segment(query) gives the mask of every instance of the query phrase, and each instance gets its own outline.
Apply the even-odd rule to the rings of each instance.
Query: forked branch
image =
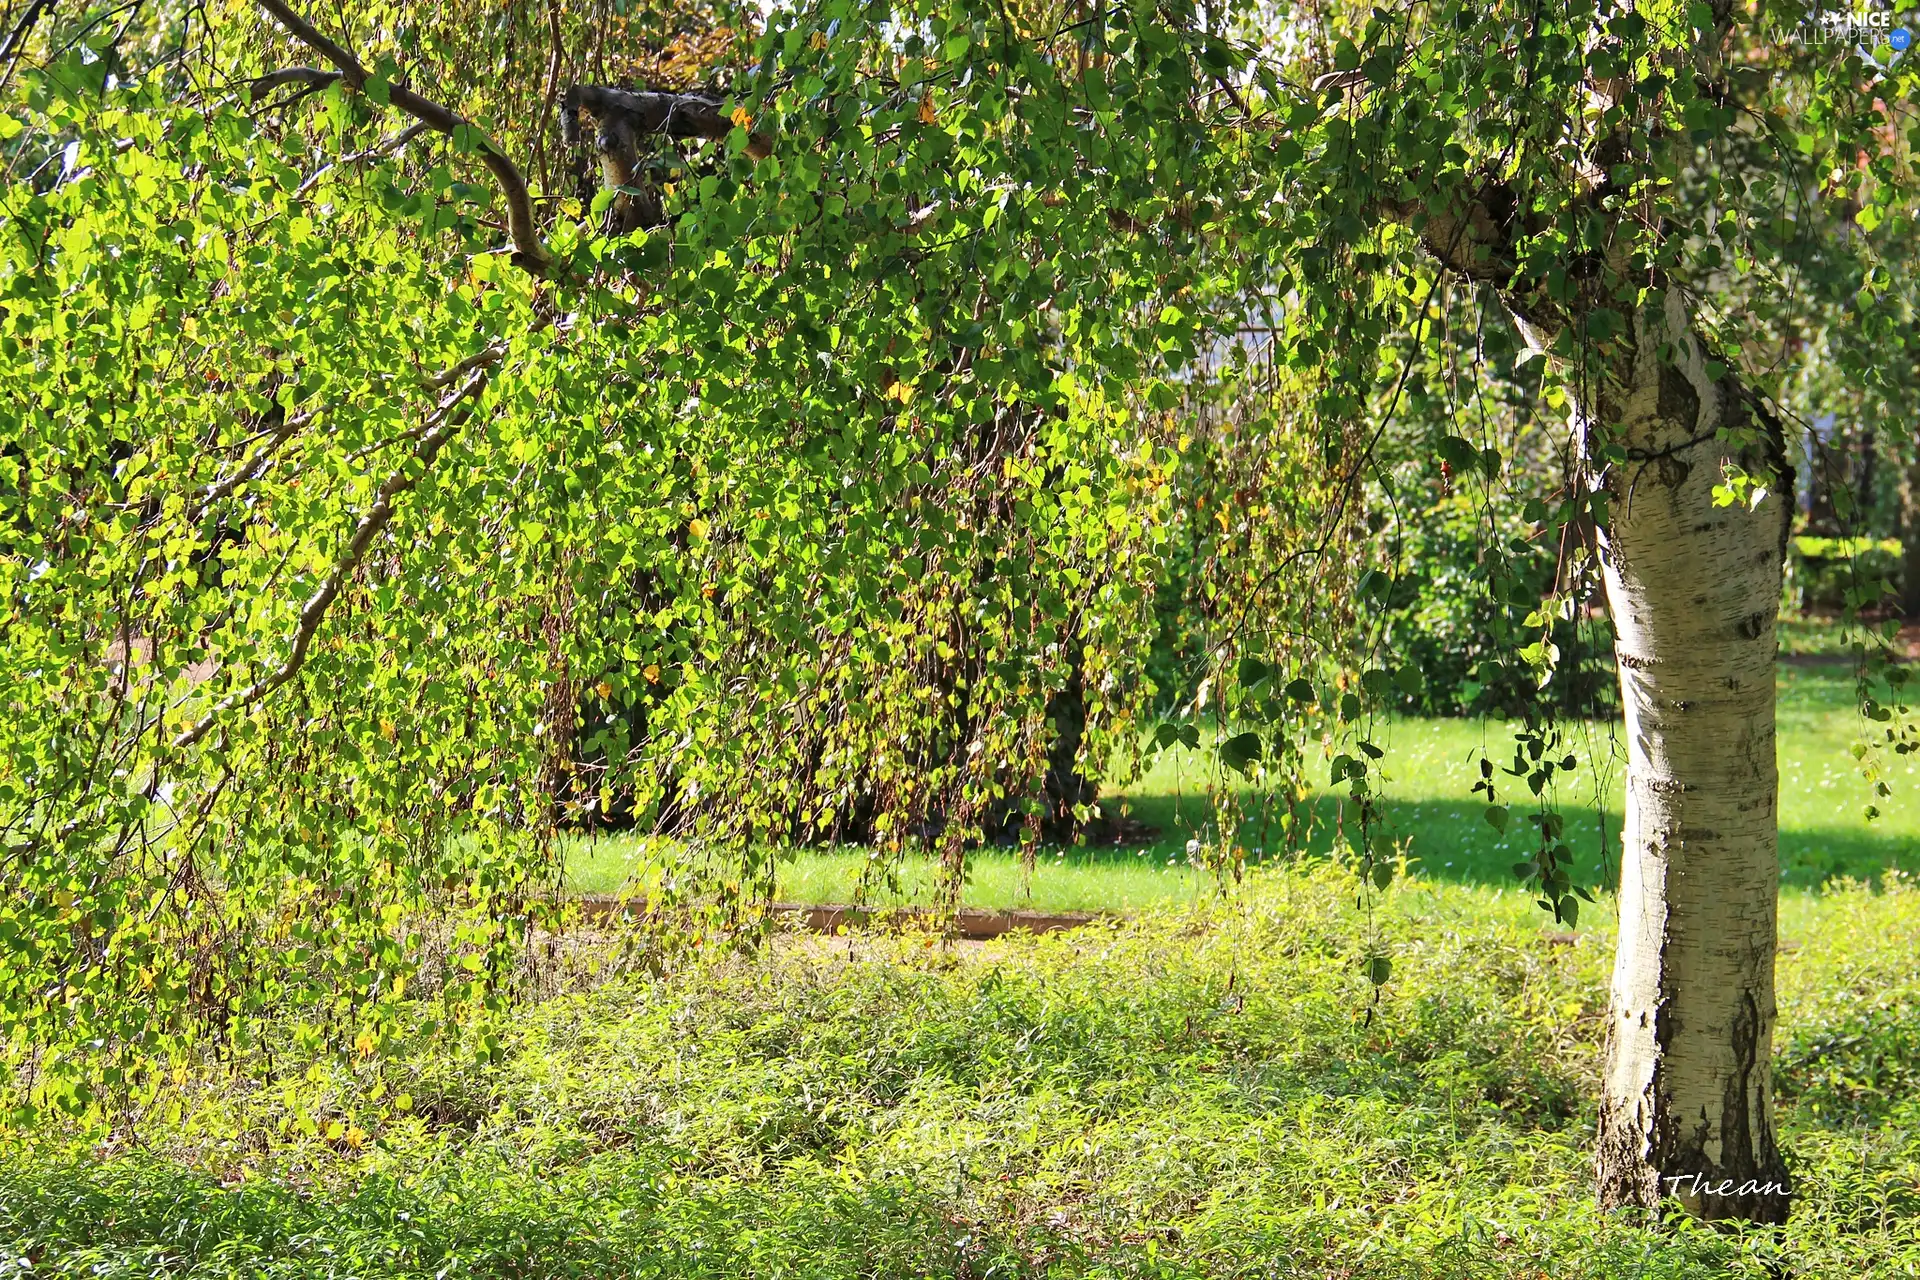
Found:
[[[172,741],[175,748],[182,749],[198,744],[225,714],[246,709],[293,678],[304,665],[314,638],[329,608],[350,576],[361,563],[375,538],[392,522],[398,498],[416,486],[447,442],[472,414],[472,400],[490,379],[490,360],[474,370],[440,402],[407,462],[393,471],[379,487],[373,503],[356,526],[348,544],[334,562],[326,578],[300,611],[289,653],[284,662],[263,678],[227,696]]]
[[[572,85],[565,91],[561,103],[560,129],[563,143],[571,146],[580,144],[579,119],[582,110],[605,122],[615,118],[639,134],[682,138],[725,139],[737,122],[724,112],[724,101],[703,94],[639,91],[591,85]],[[758,160],[771,154],[771,140],[763,134],[749,132],[745,150]]]
[[[543,275],[552,260],[538,232],[527,182],[516,164],[485,134],[458,113],[417,93],[400,82],[388,84],[388,101],[437,132],[452,136],[462,131],[477,144],[482,160],[495,177],[507,205],[508,224],[515,248],[515,262],[529,270]],[[339,78],[356,91],[362,90],[372,77],[352,53],[320,32],[280,0],[258,0],[261,6],[294,36],[339,70]],[[315,84],[315,78],[329,75],[309,68],[296,68],[263,77],[262,82]]]

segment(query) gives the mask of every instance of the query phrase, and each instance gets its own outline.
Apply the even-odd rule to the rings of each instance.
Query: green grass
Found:
[[[1189,865],[1183,847],[1169,850],[1164,840],[1144,849],[1050,849],[1040,852],[1031,875],[1018,855],[998,848],[969,852],[963,903],[970,906],[1068,911],[1123,910],[1196,902],[1215,894],[1213,877]],[[784,851],[778,873],[778,900],[837,904],[858,900],[885,906],[928,904],[940,902],[938,868],[930,861],[914,861],[892,870],[892,883],[883,882],[884,869],[869,870],[864,849]],[[569,852],[570,879],[575,891],[589,893],[642,892],[662,874],[662,864],[650,855],[648,841],[612,835],[578,843]],[[863,872],[876,877],[863,886]]]
[[[1920,1274],[1920,892],[1901,880],[1789,896],[1784,930],[1805,944],[1781,960],[1780,1126],[1801,1198],[1784,1232],[1654,1231],[1592,1208],[1587,1156],[1610,943],[1605,924],[1564,945],[1518,892],[1414,877],[1365,914],[1343,869],[1308,866],[1260,871],[1233,901],[952,953],[919,938],[795,939],[656,978],[622,977],[518,1011],[492,1064],[422,1046],[380,1063],[249,1059],[205,1074],[140,1118],[141,1146],[53,1132],[0,1135],[0,1274],[210,1280],[622,1277],[1323,1278],[1374,1280],[1908,1276]],[[1392,954],[1395,976],[1375,1002],[1358,964],[1370,946]]]
[[[1786,669],[1780,679],[1781,862],[1785,885],[1811,888],[1842,875],[1867,879],[1893,867],[1920,871],[1920,757],[1890,758],[1895,795],[1872,824],[1862,816],[1870,794],[1848,749],[1860,731],[1850,674],[1843,669]],[[1209,765],[1200,752],[1177,748],[1162,755],[1143,779],[1108,794],[1104,802],[1158,828],[1162,835],[1146,848],[1046,850],[1030,876],[1016,855],[991,849],[970,855],[964,899],[969,905],[1057,910],[1120,909],[1194,902],[1214,893],[1213,879],[1187,862],[1186,842],[1210,826]],[[1498,765],[1511,759],[1511,731],[1507,725],[1457,720],[1400,720],[1386,730],[1387,814],[1426,876],[1494,886],[1508,884],[1532,828],[1517,821],[1503,838],[1484,822],[1484,804],[1469,790],[1479,775],[1474,753],[1488,751]],[[1583,762],[1579,780],[1558,796],[1583,880],[1600,884],[1618,859],[1621,742],[1610,725],[1575,725],[1571,745]],[[924,863],[899,869],[896,886],[860,885],[866,859],[860,850],[803,850],[784,853],[777,894],[783,900],[925,903],[937,900],[935,871]],[[572,882],[577,891],[607,893],[647,882],[659,869],[647,859],[645,842],[624,836],[576,842],[568,857]],[[1315,852],[1327,852],[1333,845],[1338,805],[1323,796],[1316,804]],[[1256,863],[1278,848],[1272,832],[1253,820],[1239,835]]]
[[[1784,1231],[1710,1232],[1680,1222],[1660,1231],[1592,1208],[1588,1154],[1612,936],[1607,910],[1560,934],[1506,876],[1513,858],[1469,794],[1476,747],[1504,754],[1503,727],[1408,720],[1389,727],[1390,816],[1412,842],[1413,872],[1365,909],[1350,871],[1315,859],[1258,867],[1228,896],[1185,862],[1184,841],[1211,818],[1201,760],[1176,752],[1116,799],[1164,830],[1151,849],[1049,851],[1031,876],[1007,853],[976,856],[967,898],[992,905],[1133,908],[1132,919],[950,951],[929,936],[779,937],[768,949],[665,972],[575,979],[568,994],[516,1009],[490,1063],[423,1039],[376,1061],[280,1053],[203,1066],[113,1134],[0,1130],[0,1275],[215,1280],[611,1277],[1026,1278],[1326,1277],[1377,1280],[1920,1276],[1920,888],[1899,871],[1920,859],[1913,769],[1879,824],[1861,822],[1845,673],[1805,668],[1784,673],[1781,706],[1783,900],[1775,1090],[1799,1199]],[[863,857],[804,851],[783,868],[782,895],[823,901],[854,897]],[[614,888],[640,860],[630,839],[574,849],[577,887]],[[1618,797],[1606,766],[1562,796],[1588,858],[1600,856],[1593,800]],[[874,899],[927,901],[934,886],[922,867]],[[1375,950],[1391,956],[1394,976],[1376,1000],[1359,963]],[[1581,753],[1611,759],[1606,733]]]

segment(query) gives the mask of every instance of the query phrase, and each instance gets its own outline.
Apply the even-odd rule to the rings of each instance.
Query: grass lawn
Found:
[[[1854,712],[1852,681],[1845,667],[1786,668],[1780,673],[1779,716],[1782,880],[1791,888],[1812,888],[1836,877],[1870,878],[1890,868],[1920,869],[1920,757],[1890,758],[1895,795],[1872,824],[1862,817],[1869,793],[1848,750],[1862,726]],[[969,856],[968,905],[1066,910],[1121,909],[1197,902],[1215,893],[1212,877],[1188,864],[1185,843],[1212,821],[1209,762],[1198,752],[1177,748],[1162,755],[1144,778],[1104,799],[1159,829],[1161,836],[1146,848],[1048,850],[1041,855],[1031,877],[1014,854],[989,849]],[[1390,817],[1425,876],[1488,885],[1512,884],[1510,866],[1523,858],[1532,827],[1517,815],[1504,838],[1484,822],[1484,803],[1469,791],[1479,772],[1475,752],[1487,751],[1498,765],[1511,758],[1511,733],[1506,725],[1457,720],[1399,720],[1384,734]],[[1618,866],[1620,743],[1613,725],[1573,725],[1572,749],[1582,758],[1581,779],[1559,796],[1582,875],[1591,884],[1605,879],[1601,865]],[[934,870],[924,863],[900,869],[895,887],[861,885],[863,852],[802,850],[785,855],[777,894],[785,900],[923,903],[935,900]],[[582,892],[615,892],[656,872],[641,840],[616,836],[575,842],[568,857],[573,885]],[[1324,853],[1333,846],[1337,804],[1321,799],[1313,848]],[[1240,835],[1257,862],[1273,843],[1254,821]]]
[[[1568,943],[1515,891],[1414,876],[1362,912],[1348,871],[1307,865],[1262,869],[1232,901],[1148,911],[1125,923],[949,950],[927,938],[793,939],[657,977],[622,976],[515,1011],[496,1061],[404,1044],[392,1059],[250,1057],[172,1088],[140,1121],[141,1147],[88,1134],[0,1132],[0,1274],[199,1280],[846,1277],[1462,1280],[1909,1277],[1920,1273],[1920,892],[1902,879],[1788,898],[1783,929],[1803,944],[1783,957],[1776,1081],[1798,1206],[1784,1231],[1651,1230],[1592,1208],[1588,1151],[1611,940],[1605,922]],[[1371,947],[1392,955],[1395,975],[1376,1001],[1358,966]]]

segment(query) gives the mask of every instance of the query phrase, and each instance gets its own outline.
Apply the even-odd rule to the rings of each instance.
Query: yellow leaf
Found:
[[[689,535],[695,539],[704,539],[708,531],[708,524],[702,519],[697,517],[689,522],[688,529]]]
[[[931,125],[937,121],[937,113],[933,103],[932,94],[930,90],[923,94],[919,109],[918,116],[921,123]]]
[[[611,697],[613,692],[613,688],[609,682],[603,680],[595,686],[595,691],[603,700]]]
[[[729,118],[734,125],[743,129],[748,128],[752,119],[751,114],[743,107],[736,107],[730,114]]]
[[[809,40],[809,47],[816,50],[822,50],[827,48],[828,42],[824,34],[816,31],[812,35]]]
[[[658,683],[660,678],[660,667],[656,664],[650,664],[645,669],[643,673],[646,680],[650,683]]]

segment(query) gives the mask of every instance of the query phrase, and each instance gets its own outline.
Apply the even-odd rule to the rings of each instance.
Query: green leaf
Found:
[[[1444,435],[1436,441],[1435,452],[1455,472],[1466,472],[1478,469],[1480,462],[1480,450],[1465,439],[1454,435]]]
[[[1251,767],[1261,759],[1263,751],[1262,738],[1255,732],[1243,732],[1224,741],[1219,748],[1220,756],[1225,765],[1244,774],[1250,771]]]

